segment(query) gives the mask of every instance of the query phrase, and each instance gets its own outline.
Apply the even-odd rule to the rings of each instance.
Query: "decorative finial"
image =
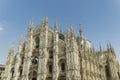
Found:
[[[109,44],[111,50],[112,48],[112,46],[110,41]]]
[[[82,28],[81,24],[79,24],[80,30],[79,31],[82,35]]]
[[[10,47],[9,54],[15,53],[14,52],[14,47],[13,42]]]
[[[102,52],[101,44],[99,43],[100,52]]]
[[[29,22],[28,29],[32,29],[34,26],[34,21],[33,20]]]
[[[48,16],[46,16],[46,20],[45,18],[46,23],[48,23]]]
[[[109,44],[107,42],[107,49],[109,49]]]
[[[58,29],[58,25],[56,20],[54,24],[54,29],[57,30]]]
[[[31,25],[33,28],[34,26],[34,20],[32,18]]]
[[[60,33],[62,33],[62,26],[60,24]]]
[[[75,38],[75,31],[73,27],[74,27],[72,24],[72,33]]]
[[[42,26],[45,22],[45,20],[43,16],[42,19]]]
[[[79,31],[80,37],[79,35],[81,41],[82,39],[82,27],[80,23],[79,26]]]
[[[19,45],[23,44],[22,43],[22,33],[20,36]]]

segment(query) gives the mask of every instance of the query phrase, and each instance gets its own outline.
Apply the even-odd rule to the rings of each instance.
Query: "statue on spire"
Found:
[[[9,55],[10,54],[14,53],[14,45],[12,43],[9,51]]]
[[[20,36],[19,45],[22,45],[22,33]]]
[[[60,24],[60,33],[62,33],[62,26]]]
[[[29,23],[28,29],[35,27],[34,26],[34,21],[33,20],[30,22]]]
[[[56,21],[55,20],[54,26],[54,30],[57,30],[58,29],[58,25]]]
[[[23,45],[22,40],[22,35],[21,33],[20,38],[18,45],[18,52],[21,52],[22,48],[22,43]]]
[[[44,25],[45,21],[44,17],[42,17],[42,27]]]
[[[48,23],[48,16],[46,16],[45,22]]]
[[[12,58],[14,57],[14,45],[12,43],[11,46],[9,50],[8,57],[7,61],[8,59],[8,63],[11,59]]]
[[[102,49],[101,44],[99,44],[100,52],[102,52]]]
[[[81,24],[79,24],[80,29],[79,30],[80,36],[82,39],[82,28]]]

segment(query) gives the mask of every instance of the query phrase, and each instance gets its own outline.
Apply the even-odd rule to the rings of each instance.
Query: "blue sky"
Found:
[[[83,32],[84,32],[84,36],[91,41],[96,49],[97,51],[99,47],[99,45],[100,43],[105,50],[108,42],[110,41],[115,49],[116,54],[119,61],[120,63],[120,36],[119,38],[120,32],[120,0],[0,0],[0,63],[5,64],[10,45],[13,44],[15,45],[15,52],[17,49],[17,45],[19,40],[20,34],[23,34],[23,41],[24,41],[26,36],[28,25],[28,24],[32,19],[34,22],[35,26],[39,24],[41,24],[41,20],[43,16],[48,16],[50,26],[53,27],[55,21],[57,21],[60,27],[61,24],[63,30],[70,27],[70,25],[74,25],[77,35],[79,27],[78,24],[82,24]]]

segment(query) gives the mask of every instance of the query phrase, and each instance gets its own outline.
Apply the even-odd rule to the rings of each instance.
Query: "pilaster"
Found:
[[[53,45],[54,43],[53,52],[53,80],[58,80],[58,73],[59,75],[58,68],[59,70],[58,66],[59,68],[58,63],[58,38],[59,40],[57,27],[57,22],[55,22],[54,29],[54,40]]]

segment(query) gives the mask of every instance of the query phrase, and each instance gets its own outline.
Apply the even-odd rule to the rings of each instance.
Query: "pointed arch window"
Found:
[[[22,57],[21,62],[22,65],[24,62],[24,57]]]
[[[61,67],[62,72],[65,72],[65,63],[63,63],[62,62]]]
[[[118,71],[118,76],[120,80],[120,73]]]
[[[14,68],[12,68],[11,71],[11,76],[13,79],[14,73]]]
[[[12,78],[14,74],[14,71],[12,71]]]
[[[39,45],[40,41],[39,37],[36,37],[35,42],[36,42],[36,46],[34,47],[39,48]]]
[[[49,65],[49,73],[52,73],[52,65]]]
[[[106,78],[108,80],[110,80],[110,75],[109,66],[105,66]]]
[[[20,69],[20,78],[22,75],[22,69]]]

